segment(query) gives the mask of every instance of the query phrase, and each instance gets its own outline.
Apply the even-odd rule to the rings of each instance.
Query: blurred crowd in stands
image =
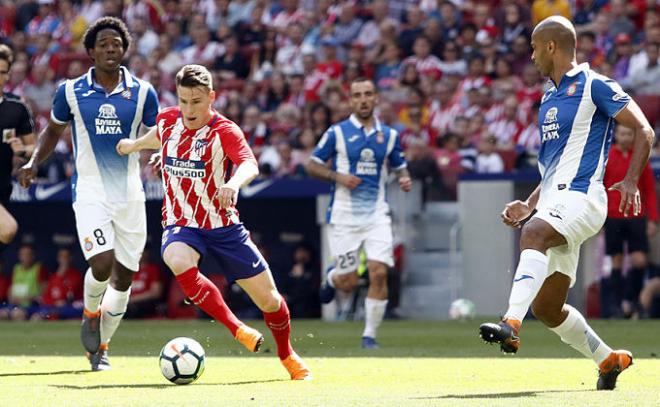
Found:
[[[80,318],[83,306],[83,283],[84,273],[76,265],[81,263],[75,258],[78,248],[60,247],[54,260],[40,258],[32,243],[22,243],[18,250],[18,261],[13,265],[4,264],[0,257],[0,320],[52,320]],[[126,318],[158,318],[181,319],[207,317],[186,300],[184,293],[172,278],[171,274],[156,258],[148,245],[141,259],[139,269],[133,279]],[[319,276],[318,257],[310,246],[305,243],[300,243],[283,253],[278,260],[271,258],[267,249],[262,247],[264,255],[272,266],[274,277],[288,303],[293,316],[299,318],[315,318],[320,316],[320,304],[318,300]],[[240,318],[259,318],[261,313],[243,291],[234,285],[229,285],[215,264],[205,263],[209,278],[220,288],[226,301]]]
[[[176,104],[173,76],[184,63],[202,63],[213,71],[218,92],[215,108],[241,125],[258,157],[264,177],[304,176],[302,165],[329,124],[348,117],[347,85],[351,79],[362,75],[375,79],[381,98],[378,113],[382,121],[399,129],[413,176],[425,182],[427,199],[455,199],[457,177],[466,172],[492,173],[533,168],[540,143],[536,120],[540,98],[546,84],[530,61],[530,33],[535,23],[550,15],[561,14],[575,21],[578,32],[577,59],[620,82],[640,103],[655,125],[660,107],[660,70],[658,50],[660,42],[660,6],[653,0],[280,0],[0,0],[0,41],[10,45],[17,55],[6,90],[28,99],[35,114],[38,129],[48,120],[52,97],[60,81],[82,75],[90,64],[80,40],[88,24],[103,15],[119,16],[127,23],[134,40],[125,61],[132,73],[154,84],[163,106]],[[54,182],[72,174],[70,139],[63,140],[58,147],[58,154],[40,176]],[[157,178],[147,165],[145,154],[144,180]]]

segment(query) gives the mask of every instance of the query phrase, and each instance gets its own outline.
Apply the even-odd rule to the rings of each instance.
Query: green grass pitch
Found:
[[[385,321],[378,336],[383,349],[367,352],[358,347],[363,323],[326,323],[318,321],[293,321],[294,346],[310,365],[315,376],[312,382],[291,382],[277,359],[272,338],[269,333],[260,355],[247,354],[225,329],[210,321],[124,321],[111,343],[110,358],[113,368],[111,372],[90,372],[79,341],[79,322],[24,323],[0,323],[0,406],[177,406],[423,406],[427,405],[514,406],[660,406],[660,321],[592,321],[592,326],[612,347],[630,349],[635,354],[635,364],[620,376],[617,389],[611,392],[595,392],[596,367],[535,321],[526,322],[521,333],[522,347],[517,356],[503,356],[495,346],[484,345],[476,334],[481,319],[463,322]],[[157,356],[163,344],[175,336],[190,336],[203,344],[207,352],[206,371],[196,383],[186,386],[172,385],[161,376]],[[268,332],[262,322],[253,322],[253,326]]]

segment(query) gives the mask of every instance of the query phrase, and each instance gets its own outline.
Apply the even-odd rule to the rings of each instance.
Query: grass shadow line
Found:
[[[510,398],[515,398],[534,397],[540,394],[549,393],[557,394],[558,393],[575,393],[596,391],[595,389],[591,390],[583,389],[585,390],[549,390],[529,391],[513,392],[493,393],[471,394],[452,394],[434,397],[417,397],[412,399],[421,400],[455,399],[488,399],[495,398],[499,399]]]
[[[173,387],[173,384],[159,383],[157,384],[107,384],[87,386],[71,385],[53,385],[49,386],[61,389],[84,390],[111,389],[116,388],[130,388],[139,389],[143,388],[160,389]],[[213,383],[195,383],[194,386],[234,386],[254,384],[289,381],[284,379],[270,379],[268,380],[263,380],[243,381],[235,382]]]
[[[30,372],[8,373],[0,373],[0,377],[9,377],[32,376],[44,376],[57,375],[76,374],[91,373],[91,370],[87,369],[88,370],[74,370],[64,371],[42,372]]]

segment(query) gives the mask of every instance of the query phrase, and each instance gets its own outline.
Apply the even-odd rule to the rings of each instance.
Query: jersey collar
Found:
[[[566,78],[572,78],[583,72],[587,72],[590,68],[589,64],[585,62],[574,67],[570,70],[564,74],[564,75],[560,81],[559,86],[556,88],[559,89],[563,85],[565,81],[571,80]]]
[[[134,82],[132,76],[127,68],[123,66],[120,66],[120,82],[115,90],[111,94],[117,93],[134,86]],[[91,67],[88,71],[86,75],[86,80],[88,85],[90,89],[100,88],[94,79],[94,74],[95,68]]]
[[[376,132],[382,132],[382,128],[381,124],[379,120],[375,115],[374,118],[374,128],[373,128],[371,133],[369,134],[365,134],[368,136]],[[359,121],[355,115],[356,114],[352,114],[349,118],[350,122],[357,128],[359,129],[363,129],[363,124]]]

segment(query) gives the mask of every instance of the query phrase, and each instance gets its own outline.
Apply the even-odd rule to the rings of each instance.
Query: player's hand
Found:
[[[349,189],[354,189],[359,185],[360,185],[362,181],[359,177],[349,174],[343,174],[337,173],[336,178],[336,182],[345,187]]]
[[[127,155],[134,152],[135,140],[124,138],[119,141],[116,146],[116,150],[118,154],[122,156]]]
[[[237,199],[238,191],[226,186],[222,186],[219,190],[218,197],[221,209],[226,209],[237,203]]]
[[[658,230],[658,225],[657,223],[652,221],[648,221],[647,224],[646,232],[648,237],[650,238],[655,235]]]
[[[398,179],[399,185],[401,190],[405,192],[410,192],[412,188],[412,181],[410,177],[401,177]]]
[[[624,217],[627,217],[630,210],[632,209],[633,216],[637,216],[641,211],[641,200],[638,188],[635,182],[634,182],[625,179],[612,185],[608,190],[613,191],[615,190],[620,192],[621,196],[619,211],[623,213]]]
[[[161,171],[162,167],[162,156],[160,152],[156,152],[151,155],[147,164],[152,165],[154,173],[157,174]]]
[[[527,218],[531,214],[532,210],[527,202],[516,200],[505,205],[505,208],[501,214],[502,219],[504,224],[511,227],[515,228],[519,228],[521,226],[521,222]]]
[[[21,167],[18,172],[18,176],[19,182],[22,187],[27,188],[32,184],[37,175],[38,169],[37,164],[31,160]]]

